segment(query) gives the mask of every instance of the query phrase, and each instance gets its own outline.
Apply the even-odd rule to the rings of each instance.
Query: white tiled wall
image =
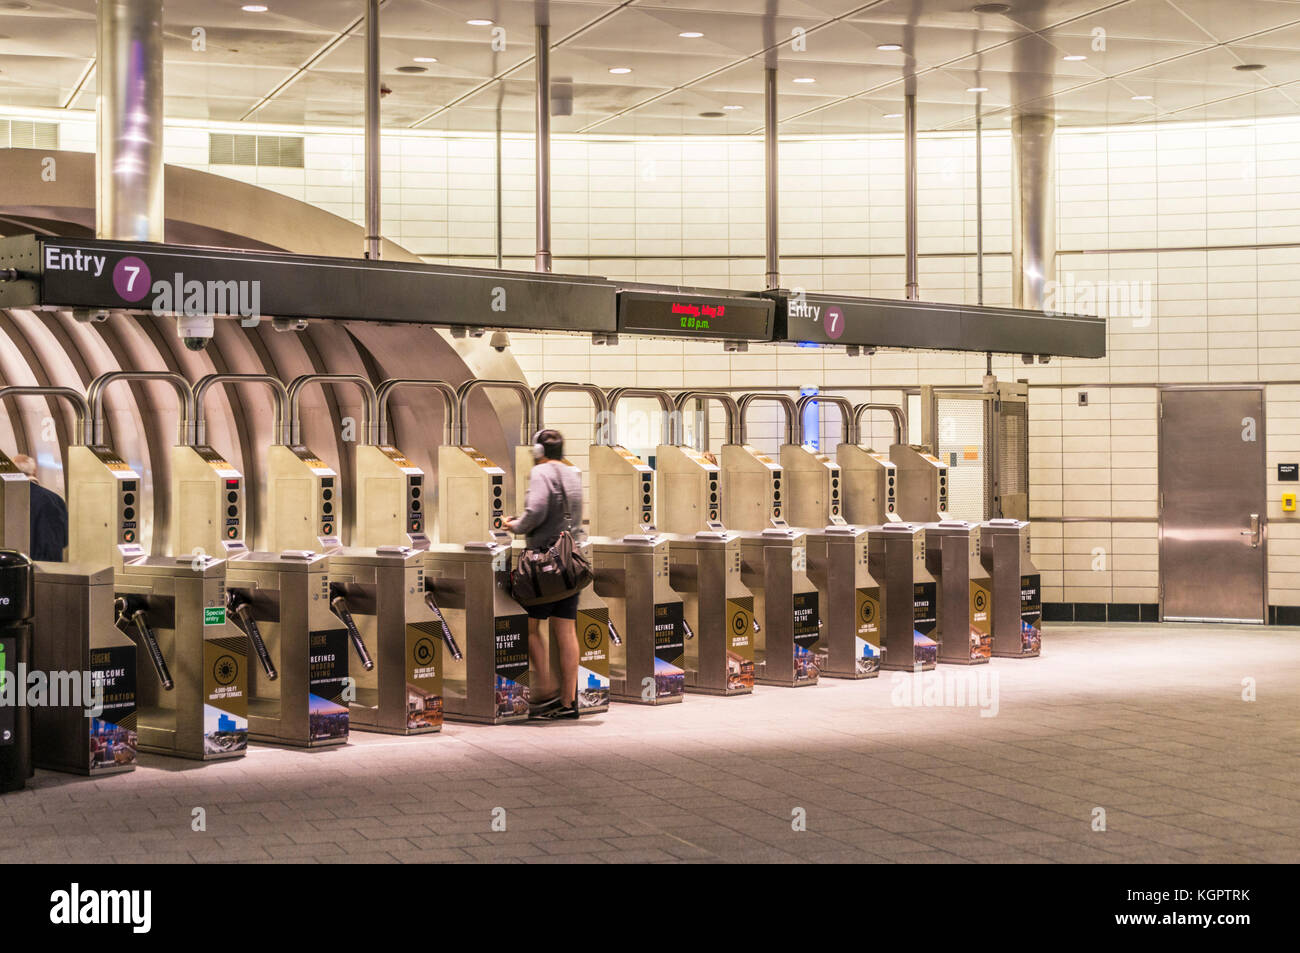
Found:
[[[1300,382],[1300,349],[1294,303],[1300,295],[1300,124],[1300,118],[1229,124],[1174,124],[1106,130],[1059,130],[1056,136],[1060,307],[1108,318],[1108,358],[1024,366],[1018,358],[995,358],[997,376],[1031,381],[1031,493],[1035,551],[1048,601],[1156,602],[1157,383]],[[757,138],[556,139],[553,149],[553,247],[556,270],[640,280],[757,289],[763,284],[763,147]],[[780,146],[783,285],[887,297],[903,297],[903,185],[901,140],[867,137],[787,140]],[[760,346],[745,354],[724,354],[718,346],[644,339],[598,348],[577,337],[513,335],[514,351],[531,381],[562,379],[672,387],[817,387],[865,400],[864,387],[905,388],[925,383],[976,384],[984,370],[983,356],[908,351],[851,359],[837,351]],[[384,232],[428,260],[496,264],[495,141],[489,137],[394,133],[384,138]],[[923,136],[917,149],[922,298],[976,301],[974,141],[956,134]],[[305,171],[207,166],[207,129],[187,125],[167,128],[167,161],[252,181],[360,222],[363,213],[361,136],[337,131],[308,131]],[[986,132],[983,145],[984,301],[1009,305],[1010,185],[1008,133]],[[506,267],[531,269],[534,247],[532,142],[506,136],[503,149],[503,243]],[[1270,477],[1270,603],[1300,605],[1300,519],[1280,511],[1280,489]],[[1267,391],[1267,463],[1300,459],[1300,384],[1271,383]],[[592,417],[581,398],[556,394],[546,420],[578,435],[586,432]],[[762,407],[751,421],[751,442],[773,451],[780,439],[779,411]],[[94,125],[81,117],[62,121],[63,147],[91,149]],[[654,421],[636,416],[624,441],[655,440]],[[882,415],[871,423],[872,440],[889,440],[889,422]],[[901,400],[898,390],[879,390],[873,400]],[[715,444],[724,433],[720,416],[711,427]]]

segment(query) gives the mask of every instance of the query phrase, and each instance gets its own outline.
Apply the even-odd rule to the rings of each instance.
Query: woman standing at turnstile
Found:
[[[577,700],[578,650],[576,623],[579,592],[554,602],[527,606],[529,621],[529,646],[532,670],[537,679],[529,706],[530,717],[549,719],[575,719],[579,717]],[[547,551],[565,530],[572,531],[582,519],[582,480],[580,471],[563,464],[564,444],[562,433],[546,428],[533,436],[533,453],[537,463],[530,472],[524,514],[506,521],[506,528],[517,534],[526,534],[528,550]],[[559,672],[551,672],[549,639],[556,642]],[[547,621],[549,640],[541,636],[541,621]]]

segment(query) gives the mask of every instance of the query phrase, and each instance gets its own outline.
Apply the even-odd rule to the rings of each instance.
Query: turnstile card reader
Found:
[[[617,539],[599,537],[591,539],[589,545],[595,576],[594,591],[607,604],[610,622],[621,638],[609,648],[610,695],[614,700],[655,705],[681,702],[684,686],[682,678],[673,676],[683,672],[687,631],[682,598],[670,586],[670,543],[663,535],[630,534]],[[588,638],[580,638],[580,652],[588,650]]]
[[[811,528],[842,523],[846,520],[842,495],[842,469],[835,460],[811,446],[787,444],[781,447],[780,460],[784,478],[785,517],[790,525],[803,528]]]
[[[439,539],[444,542],[481,542],[493,539],[494,534],[503,531],[506,512],[505,471],[473,447],[441,445],[438,450],[439,484]]]
[[[927,569],[936,580],[938,605],[936,634],[939,644],[938,661],[957,664],[976,664],[989,662],[992,645],[992,598],[990,578],[981,561],[980,525],[958,520],[949,520],[927,525],[925,529]]]
[[[807,574],[822,596],[822,652],[824,659],[820,667],[822,676],[853,679],[877,677],[881,663],[882,617],[880,586],[870,573],[868,529],[864,527],[845,525],[807,531]]]
[[[851,524],[865,526],[902,521],[899,512],[897,465],[886,454],[861,445],[842,443],[837,448],[836,461],[840,466],[844,517]]]
[[[342,547],[342,496],[337,473],[305,446],[277,444],[268,449],[268,479],[269,497],[267,513],[271,531],[269,536],[271,549],[278,551],[300,550],[325,551]]]
[[[358,445],[355,450],[356,521],[352,541],[357,546],[406,545],[419,549],[426,548],[430,540],[427,529],[428,486],[423,472],[392,445]]]
[[[820,671],[818,652],[821,622],[819,592],[806,575],[807,561],[806,538],[802,531],[772,527],[761,531],[741,534],[742,562],[741,580],[752,592],[755,618],[754,660],[755,682],[786,687],[799,687],[816,684]]]
[[[655,470],[622,446],[593,444],[589,447],[590,461],[590,478],[589,531],[591,536],[615,539],[640,532],[642,528],[655,526]]]
[[[937,589],[935,581],[926,568],[926,539],[924,527],[909,523],[891,523],[869,528],[869,571],[880,584],[884,617],[883,658],[881,668],[888,670],[913,671],[934,669],[937,660],[938,644],[932,639],[937,623]]]
[[[138,737],[136,645],[114,625],[114,574],[110,567],[38,561],[34,564],[36,590],[32,668],[44,672],[88,672],[102,708],[96,717],[88,717],[89,699],[82,699],[84,705],[40,706],[32,711],[33,763],[38,767],[96,777],[133,770],[137,762]]]
[[[18,468],[6,454],[0,451],[0,549],[7,549],[30,555],[30,497],[31,481]]]
[[[982,561],[991,578],[992,596],[992,654],[997,657],[1019,658],[1039,656],[1041,649],[1041,576],[1031,560],[1030,545],[1030,524],[1024,521],[998,518],[980,525]]]
[[[729,529],[747,531],[760,531],[782,521],[786,523],[782,468],[780,464],[746,444],[724,444],[721,451],[722,490],[723,494],[722,521]],[[824,516],[813,525],[824,525]]]
[[[935,522],[949,519],[948,508],[948,467],[925,447],[915,445],[897,444],[890,448],[890,459],[895,463],[898,488],[898,512],[903,520],[914,522]]]
[[[172,448],[171,461],[173,490],[169,525],[175,537],[173,551],[179,556],[205,554],[227,558],[247,551],[245,540],[246,487],[241,473],[209,446],[177,446]]]
[[[658,527],[669,533],[690,535],[721,524],[724,498],[721,471],[717,463],[692,448],[663,444],[656,448],[656,471]]]

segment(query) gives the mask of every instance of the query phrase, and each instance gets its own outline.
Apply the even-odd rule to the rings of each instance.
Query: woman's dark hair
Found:
[[[561,433],[553,429],[546,429],[540,433],[537,440],[542,446],[545,459],[556,460],[562,460],[564,456],[564,441]]]

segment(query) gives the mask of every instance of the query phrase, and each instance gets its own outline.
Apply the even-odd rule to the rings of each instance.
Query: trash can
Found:
[[[30,711],[23,702],[23,688],[18,679],[19,666],[29,665],[32,648],[32,620],[34,599],[34,578],[32,562],[24,555],[12,550],[0,550],[0,669],[6,682],[0,692],[0,793],[22,789],[32,773],[32,759],[30,739]]]

